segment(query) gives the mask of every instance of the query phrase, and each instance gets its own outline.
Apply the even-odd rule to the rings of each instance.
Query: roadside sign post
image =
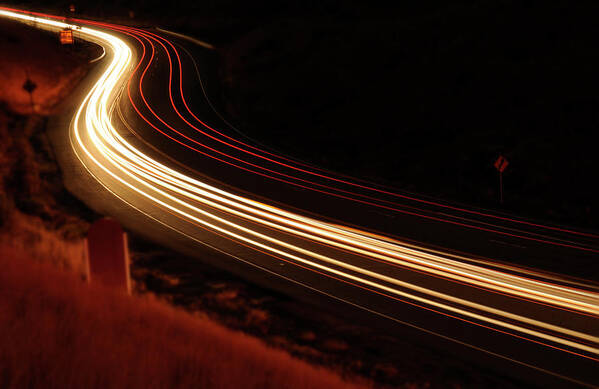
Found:
[[[502,176],[504,171],[507,167],[509,163],[505,157],[501,155],[500,155],[496,161],[495,160],[494,166],[499,173],[499,189],[500,199],[499,197],[500,204],[503,204],[503,183]]]

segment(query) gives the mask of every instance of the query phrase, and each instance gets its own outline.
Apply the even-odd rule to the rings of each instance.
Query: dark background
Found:
[[[599,4],[595,2],[541,1],[444,1],[376,7],[365,1],[212,1],[200,2],[75,2],[78,14],[124,22],[158,25],[194,35],[217,46],[218,72],[204,75],[219,82],[209,93],[228,118],[250,136],[274,148],[325,167],[432,196],[506,211],[544,220],[596,229],[598,206],[595,184],[599,165],[595,133],[598,127],[598,47],[597,20]],[[505,205],[498,204],[498,175],[492,164],[501,153],[511,162],[504,175]],[[71,2],[55,2],[50,10],[65,10]],[[31,6],[49,5],[31,2]]]

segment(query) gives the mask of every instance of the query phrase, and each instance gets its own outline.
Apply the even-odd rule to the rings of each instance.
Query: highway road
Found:
[[[246,137],[226,122],[210,101],[201,72],[210,48],[178,34],[90,21],[61,18],[0,8],[0,15],[52,30],[73,27],[76,36],[104,46],[105,54],[72,98],[73,111],[59,128],[58,155],[71,188],[86,203],[120,220],[126,226],[189,254],[207,246],[223,255],[213,261],[238,262],[237,273],[264,273],[263,281],[289,291],[306,290],[320,298],[322,306],[335,300],[348,310],[361,310],[363,317],[386,321],[388,331],[416,331],[430,343],[479,358],[499,370],[545,386],[599,386],[599,288],[596,262],[599,258],[599,233],[523,219],[405,192],[324,170],[266,148]]]

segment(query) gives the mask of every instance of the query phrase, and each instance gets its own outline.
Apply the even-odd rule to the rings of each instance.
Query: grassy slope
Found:
[[[352,388],[350,384],[331,373],[291,358],[288,354],[267,347],[257,340],[229,330],[210,321],[192,316],[151,299],[127,298],[97,285],[88,286],[71,274],[59,271],[50,265],[34,264],[21,252],[0,248],[4,254],[0,258],[0,317],[0,388],[40,387],[49,388],[121,388],[127,387],[162,388],[206,388]]]

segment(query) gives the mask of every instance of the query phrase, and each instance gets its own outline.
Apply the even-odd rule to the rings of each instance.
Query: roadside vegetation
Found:
[[[302,389],[317,388],[330,389],[367,387],[346,382],[332,372],[311,366],[289,356],[286,352],[271,349],[258,340],[227,329],[211,321],[191,315],[150,298],[127,297],[97,285],[88,285],[71,273],[61,271],[50,265],[32,263],[27,252],[3,249],[3,254],[0,258],[0,314],[0,387],[5,388],[157,388],[297,388]]]

